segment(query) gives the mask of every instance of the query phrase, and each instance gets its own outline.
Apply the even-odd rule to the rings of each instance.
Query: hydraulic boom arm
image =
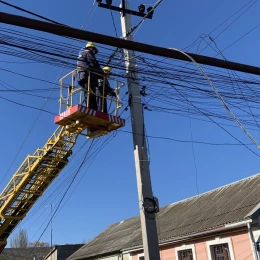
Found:
[[[70,133],[63,127],[59,126],[44,146],[43,148],[38,148],[33,155],[28,155],[22,164],[4,189],[0,196],[0,251],[1,253],[7,243],[7,239],[11,232],[26,215],[30,209],[46,189],[68,163],[68,158],[72,153],[72,149],[76,142],[78,136],[78,132]]]

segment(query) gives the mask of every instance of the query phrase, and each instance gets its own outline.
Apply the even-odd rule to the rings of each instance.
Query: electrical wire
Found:
[[[43,112],[53,115],[57,115],[56,114],[49,111],[45,110],[41,108],[34,107],[29,105],[27,105],[17,102],[14,101],[0,96],[0,99],[2,99],[14,104],[25,107],[29,108]]]
[[[25,13],[30,14],[34,16],[50,22],[56,24],[65,26],[66,25],[57,22],[46,17],[39,15],[35,13],[22,8],[15,5],[9,3],[2,0],[0,0],[0,4],[1,3],[5,5],[9,6],[20,11],[25,12]]]
[[[252,32],[260,26],[260,23],[258,24],[250,30],[244,34],[232,43],[223,49],[222,52],[223,52],[225,51],[238,42],[246,36]]]
[[[149,76],[149,72],[151,75],[151,72],[143,70],[144,71],[141,71],[142,74],[146,74],[147,75],[148,74]],[[152,78],[149,80],[149,78],[147,77],[144,79],[147,81],[154,81],[152,82],[156,81]],[[245,98],[245,95],[243,98],[241,95],[241,99]],[[225,96],[225,94],[223,95],[223,93],[220,94],[222,95]],[[232,94],[230,93],[230,95],[234,95]],[[166,68],[167,70],[169,69],[167,68]],[[139,73],[141,72],[139,71],[138,71]],[[223,79],[220,80],[223,81]],[[252,97],[253,96],[249,97],[252,98]],[[162,83],[164,82],[159,82]],[[196,80],[197,82],[197,79]],[[232,82],[231,83],[232,85]],[[187,89],[187,86],[186,87]]]
[[[146,82],[161,83],[165,84],[169,86],[169,82],[167,81],[163,82],[158,80],[158,77],[156,77],[156,70],[155,72],[149,71],[146,69],[141,69],[143,68],[139,69],[138,73],[141,74],[141,80],[145,80]],[[205,85],[206,87],[206,83],[203,83],[198,77],[195,73],[192,73],[192,77],[189,71],[186,72],[189,73],[189,78],[193,81],[201,85]],[[228,92],[228,97],[225,93],[221,93],[222,96],[226,98],[230,98],[234,99],[234,100],[238,98],[242,100],[246,96],[237,97],[233,95],[230,91],[230,95]],[[165,67],[160,69],[166,70],[171,76],[171,80],[175,78],[176,77],[173,73],[168,70],[172,70],[172,66],[171,68]],[[237,79],[233,81],[236,82],[240,84],[259,84],[258,82],[252,83],[254,82],[238,82]],[[255,95],[251,95],[250,98],[252,102],[258,102]],[[221,79],[222,84],[227,84],[227,79],[223,78],[224,79]],[[164,78],[170,79],[170,77],[165,74],[165,73],[166,72],[160,73],[164,75]],[[176,70],[176,73],[180,74],[181,73],[185,72],[180,70]],[[117,76],[122,77],[126,77],[122,74],[118,74]],[[205,92],[205,90],[199,89],[197,87],[197,90]],[[153,66],[157,71],[158,64],[157,66]],[[214,74],[213,76],[212,72],[210,76],[214,78]],[[213,80],[220,82],[217,78]],[[215,96],[210,94],[211,98]],[[228,75],[228,79],[230,82],[230,78]],[[115,67],[119,69],[118,65]],[[119,68],[123,70],[123,67]],[[184,87],[187,88],[187,86]]]
[[[192,144],[190,143],[198,144],[214,146],[244,146],[244,144],[228,143],[215,143],[202,141],[198,141],[192,140],[194,141],[186,140],[176,139],[168,137],[162,136],[147,135],[148,138],[154,139],[158,139],[163,140],[172,141],[180,143],[185,143]],[[126,133],[133,134],[133,132],[124,130],[118,130],[118,132],[122,132]],[[245,145],[255,145],[251,143],[247,144]],[[138,136],[138,133],[134,133],[137,134]]]
[[[180,50],[174,48],[174,50],[175,50],[181,53],[187,57],[193,62],[194,62],[203,75],[206,77],[209,83],[212,87],[214,90],[214,91],[222,103],[225,108],[232,117],[237,123],[239,126],[243,131],[259,149],[260,147],[258,143],[244,127],[237,118],[232,111],[231,111],[226,103],[222,97],[219,93],[210,79],[204,71],[200,66],[191,56],[184,52]]]
[[[256,0],[254,0],[252,4],[245,9],[242,13],[227,26],[215,37],[214,36],[214,40],[215,40],[220,36],[229,28],[240,18],[258,1]],[[209,35],[210,35],[221,26],[227,21],[234,16],[248,5],[252,2],[252,0],[250,1],[243,6],[236,12],[230,17],[227,19],[217,27],[208,34]],[[198,53],[202,53],[208,46],[208,45],[203,49]]]
[[[118,38],[117,28],[116,27],[114,18],[113,13],[111,9],[111,6],[109,1],[109,8],[111,16],[112,22],[113,24],[116,37]]]
[[[215,121],[209,116],[199,108],[192,103],[179,91],[175,88],[175,91],[180,94],[182,98],[188,102],[192,106],[201,113],[205,116],[211,121],[215,124],[217,125],[223,130],[227,133],[233,138],[236,140],[249,150],[254,154],[259,157],[260,157],[259,155],[254,152],[254,151],[244,144],[232,134],[223,127],[218,123]],[[160,73],[159,76],[161,76]]]

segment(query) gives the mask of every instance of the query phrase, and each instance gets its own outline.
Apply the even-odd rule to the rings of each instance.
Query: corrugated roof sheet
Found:
[[[260,173],[249,178],[241,180],[236,182],[188,199],[171,204],[160,209],[160,211],[157,215],[157,225],[160,242],[173,238],[177,238],[186,235],[214,228],[219,226],[244,220],[249,213],[260,203]],[[110,253],[124,249],[142,245],[140,222],[139,216],[137,216],[112,225],[68,258],[70,260],[76,260],[98,255]]]

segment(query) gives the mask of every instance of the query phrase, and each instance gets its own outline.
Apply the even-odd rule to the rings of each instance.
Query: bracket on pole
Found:
[[[143,12],[140,12],[128,9],[125,8],[125,0],[122,0],[122,7],[119,7],[108,4],[105,4],[100,1],[96,1],[98,2],[98,6],[103,8],[108,9],[115,11],[121,12],[124,17],[126,13],[129,14],[141,17],[145,17],[149,19],[152,19],[152,14],[150,14],[148,15]]]

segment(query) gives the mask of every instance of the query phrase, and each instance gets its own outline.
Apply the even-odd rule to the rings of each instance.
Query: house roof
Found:
[[[175,238],[180,238],[187,235],[208,230],[228,224],[243,221],[251,216],[248,214],[253,214],[253,210],[257,209],[260,202],[260,173],[251,177],[244,179],[205,193],[198,196],[193,197],[171,204],[160,209],[160,211],[157,215],[157,226],[160,243]],[[91,241],[68,258],[70,260],[90,258],[99,255],[108,254],[122,250],[122,249],[131,248],[142,245],[141,229],[139,216],[116,223],[110,226]]]
[[[36,257],[36,259],[43,260],[46,255],[48,254],[51,249],[50,247],[36,247],[34,248],[5,248],[1,254],[0,255],[0,260],[2,259],[13,260],[33,260],[35,255]]]
[[[49,256],[51,256],[55,251],[59,251],[60,255],[66,255],[67,258],[69,256],[83,246],[85,244],[66,244],[64,245],[55,245],[49,252],[45,257],[46,260]],[[1,260],[1,257],[0,259]]]

